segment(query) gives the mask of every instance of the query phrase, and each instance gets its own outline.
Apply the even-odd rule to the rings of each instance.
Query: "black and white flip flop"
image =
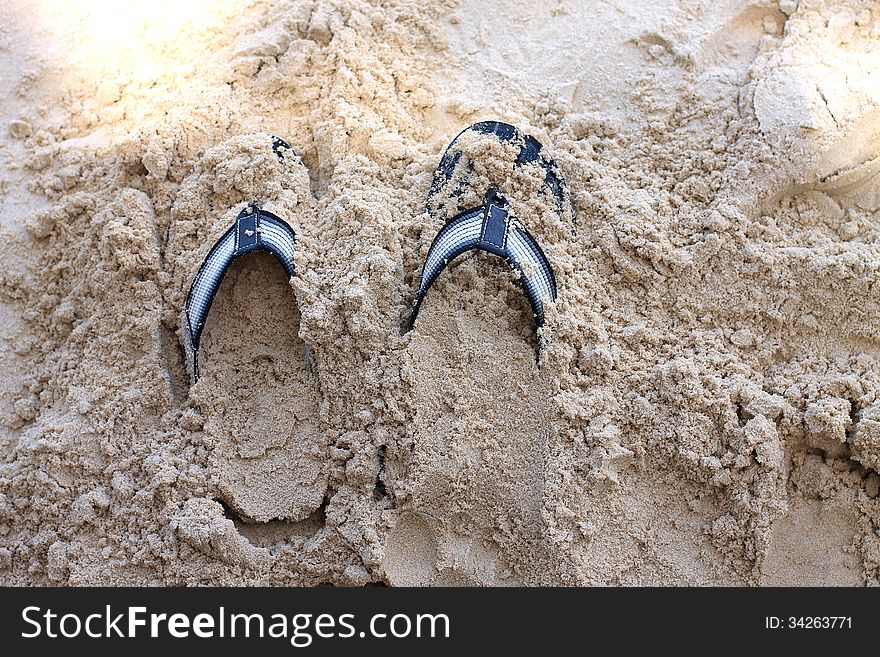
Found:
[[[293,276],[295,269],[294,262],[296,235],[290,225],[276,215],[261,208],[257,203],[253,202],[240,211],[234,223],[212,247],[193,280],[186,302],[184,314],[187,340],[186,349],[191,377],[194,383],[198,378],[198,354],[200,339],[209,311],[223,278],[234,260],[247,253],[264,250],[273,254],[281,265],[289,278]]]
[[[449,220],[437,234],[428,252],[409,322],[409,330],[413,328],[421,305],[429,288],[451,260],[468,251],[476,249],[503,257],[517,273],[532,308],[537,327],[541,327],[545,319],[545,303],[556,301],[557,287],[554,273],[547,258],[539,245],[522,223],[512,212],[507,201],[497,187],[491,186],[486,191],[482,205],[464,210]],[[537,140],[506,123],[488,121],[475,124],[462,131],[448,146],[434,175],[426,204],[426,212],[433,214],[432,200],[452,185],[448,195],[457,197],[468,187],[468,175],[473,170],[470,162],[462,163],[463,153],[458,144],[463,135],[475,133],[518,145],[520,150],[512,166],[538,165],[543,173],[543,186],[555,200],[557,212],[562,214],[568,201],[564,179],[559,168]],[[464,175],[455,175],[465,166]]]

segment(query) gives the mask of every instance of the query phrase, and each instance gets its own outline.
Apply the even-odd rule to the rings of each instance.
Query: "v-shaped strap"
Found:
[[[185,308],[185,316],[188,344],[188,353],[191,358],[191,372],[193,381],[198,380],[198,352],[201,335],[209,311],[223,278],[234,260],[240,256],[253,251],[266,250],[275,255],[289,279],[294,273],[295,233],[287,223],[274,214],[260,208],[258,204],[252,202],[238,214],[234,224],[212,247],[198,271],[191,286]]]
[[[409,330],[413,327],[422,302],[429,288],[451,260],[469,250],[478,249],[503,257],[518,274],[522,285],[531,306],[538,328],[544,324],[544,305],[546,300],[555,301],[557,296],[555,277],[549,262],[539,245],[525,228],[510,212],[508,202],[494,189],[490,189],[482,206],[464,211],[445,224],[435,237],[424,264],[420,286],[415,299],[409,323]]]

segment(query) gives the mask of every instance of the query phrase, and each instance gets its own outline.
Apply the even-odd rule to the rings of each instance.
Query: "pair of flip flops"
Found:
[[[557,300],[557,287],[553,269],[538,243],[512,211],[510,204],[496,185],[489,184],[479,205],[460,211],[441,228],[431,245],[423,267],[421,281],[415,297],[408,327],[412,329],[428,289],[452,260],[468,251],[481,250],[504,258],[517,274],[531,306],[537,327],[543,326],[545,318],[545,304]],[[198,353],[201,336],[211,305],[224,276],[235,258],[254,251],[267,251],[275,256],[289,278],[293,276],[296,236],[292,227],[280,217],[252,201],[239,213],[234,223],[212,247],[194,277],[184,310],[185,345],[192,381],[198,380]],[[426,205],[428,214],[435,214],[473,188],[470,182],[473,166],[461,145],[471,137],[495,139],[500,144],[513,148],[513,168],[536,167],[542,176],[541,187],[551,197],[557,212],[563,215],[567,201],[566,186],[560,169],[537,140],[506,123],[488,121],[474,124],[461,132],[448,146],[434,174]],[[282,160],[290,146],[280,138],[273,138],[272,151]]]

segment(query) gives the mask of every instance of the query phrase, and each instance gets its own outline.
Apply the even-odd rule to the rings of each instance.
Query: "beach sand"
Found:
[[[872,0],[453,2],[334,0],[218,2],[10,0],[0,5],[0,531],[0,583],[8,585],[367,585],[880,585],[880,9]],[[444,147],[466,125],[488,119],[508,121],[540,140],[566,176],[570,206],[556,213],[533,168],[511,169],[509,148],[480,139],[466,145],[475,183],[458,202],[477,204],[490,181],[497,183],[552,262],[560,292],[538,334],[518,281],[501,259],[483,253],[454,260],[430,289],[412,332],[405,330],[427,248],[451,210],[425,211],[425,198]],[[221,286],[202,337],[199,382],[190,384],[180,318],[190,283],[209,248],[253,199],[287,220],[297,233],[296,274],[289,282],[271,255],[257,252],[236,261]],[[295,152],[276,158],[270,134],[284,138]]]

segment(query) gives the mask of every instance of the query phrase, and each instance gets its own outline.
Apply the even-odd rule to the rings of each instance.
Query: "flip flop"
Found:
[[[189,370],[193,384],[198,380],[198,353],[201,334],[211,306],[222,281],[232,262],[244,254],[265,249],[275,256],[289,278],[295,274],[294,260],[296,236],[293,228],[278,216],[261,208],[256,202],[252,202],[240,211],[234,223],[212,247],[195,276],[188,295],[184,312],[186,335],[185,345]],[[276,140],[285,146],[284,141]]]
[[[303,521],[320,509],[328,489],[328,451],[333,434],[319,416],[323,397],[317,362],[311,359],[308,338],[302,335],[303,317],[298,289],[310,294],[310,282],[292,279],[306,270],[307,227],[315,209],[308,171],[295,151],[269,133],[237,134],[207,149],[183,182],[175,203],[166,256],[178,312],[178,333],[187,379],[179,401],[188,405],[200,416],[199,428],[190,429],[203,435],[208,445],[207,461],[211,482],[206,494],[221,502],[243,536],[251,526],[256,531]]]
[[[512,212],[509,204],[498,188],[492,184],[486,191],[482,205],[464,210],[449,220],[436,236],[428,252],[407,329],[413,329],[420,308],[428,289],[452,259],[470,250],[481,250],[504,258],[517,273],[531,306],[537,327],[541,328],[545,319],[545,302],[557,299],[557,287],[554,272],[542,249],[520,220]],[[439,207],[432,201],[442,193],[458,198],[466,188],[473,166],[469,161],[462,165],[464,154],[459,145],[462,136],[472,133],[489,136],[501,141],[520,145],[513,168],[536,164],[543,172],[543,186],[555,201],[557,212],[561,215],[565,212],[567,200],[566,186],[560,169],[538,141],[509,124],[493,121],[476,123],[462,131],[448,146],[434,174],[426,203],[426,212],[435,214]],[[456,175],[464,168],[464,175]]]

